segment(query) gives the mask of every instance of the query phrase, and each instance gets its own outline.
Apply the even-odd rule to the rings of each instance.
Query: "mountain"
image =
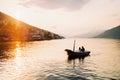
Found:
[[[82,34],[78,34],[74,36],[71,37],[80,38],[91,38],[98,35],[99,34],[103,32],[103,30],[98,30],[100,31],[92,31]]]
[[[99,35],[95,36],[95,38],[111,38],[120,39],[120,25],[118,26],[106,31]]]
[[[43,40],[57,39],[61,39],[65,37],[60,36],[57,34],[41,29],[38,28],[25,23],[16,19],[15,19],[12,17],[4,13],[0,12],[0,41],[34,41],[38,40],[36,41]]]

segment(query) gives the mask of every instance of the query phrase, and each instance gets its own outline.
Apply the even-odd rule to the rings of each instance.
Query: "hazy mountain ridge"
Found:
[[[93,31],[82,34],[76,35],[71,37],[80,38],[91,38],[100,34],[105,30],[101,30],[97,31],[99,30],[95,31],[93,29]]]
[[[96,36],[94,37],[97,38],[111,38],[120,39],[120,25],[116,27],[115,27],[104,32],[103,33]]]
[[[43,40],[58,39],[64,38],[61,36],[60,36],[57,34],[41,29],[38,28],[25,23],[16,19],[12,18],[12,17],[5,14],[1,12],[0,13],[0,41],[18,41],[16,40],[23,41],[28,41]]]

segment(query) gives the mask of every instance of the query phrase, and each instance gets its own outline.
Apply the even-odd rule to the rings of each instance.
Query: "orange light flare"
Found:
[[[15,64],[15,66],[14,66],[17,72],[17,75],[20,75],[21,73],[21,68],[23,65],[22,59],[21,56],[22,56],[21,53],[21,47],[20,46],[21,42],[17,41],[16,43],[15,56],[16,56],[14,60]]]

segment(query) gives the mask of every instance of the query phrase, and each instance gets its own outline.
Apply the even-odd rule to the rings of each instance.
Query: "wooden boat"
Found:
[[[85,49],[83,50],[79,49],[81,50],[75,51],[75,43],[76,41],[74,39],[73,50],[67,49],[65,49],[66,53],[67,51],[68,57],[73,58],[78,58],[76,57],[80,58],[83,58],[90,55],[90,51],[86,51]],[[84,48],[83,45],[82,48]]]
[[[65,49],[65,50],[67,53],[69,57],[85,57],[90,55],[90,51],[83,51],[85,52],[81,51],[73,51],[69,49]]]

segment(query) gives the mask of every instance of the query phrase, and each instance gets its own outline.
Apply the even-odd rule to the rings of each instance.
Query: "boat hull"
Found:
[[[81,57],[82,58],[83,57],[90,56],[90,51],[83,51],[85,52],[79,51],[73,51],[69,49],[65,49],[65,51],[66,51],[68,56],[71,57],[76,58],[77,57]]]

